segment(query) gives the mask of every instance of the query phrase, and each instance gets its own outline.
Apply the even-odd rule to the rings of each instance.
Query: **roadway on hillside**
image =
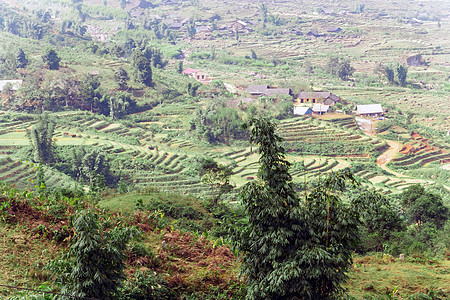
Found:
[[[388,150],[387,150],[378,157],[376,163],[379,167],[388,172],[398,177],[407,177],[407,176],[389,169],[386,165],[389,162],[395,157],[396,153],[398,153],[400,149],[400,143],[393,141],[389,140],[385,140],[388,144],[390,146]]]

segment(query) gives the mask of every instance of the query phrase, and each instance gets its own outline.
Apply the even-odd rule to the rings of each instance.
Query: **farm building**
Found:
[[[294,106],[294,110],[293,111],[294,115],[308,115],[312,114],[312,110],[308,107],[306,107]]]
[[[23,81],[21,80],[0,80],[0,92],[2,92],[5,87],[9,85],[11,90],[13,91],[17,91],[20,86],[22,85]]]
[[[328,27],[326,30],[327,32],[332,33],[338,33],[342,31],[343,30],[339,27]]]
[[[265,94],[266,90],[270,88],[269,87],[268,85],[249,85],[246,91],[252,95],[261,95]]]
[[[299,103],[322,103],[328,105],[334,106],[337,102],[342,102],[342,99],[336,95],[331,93],[332,92],[303,92],[298,94],[296,98],[297,98]]]
[[[384,114],[381,104],[371,104],[367,105],[357,105],[356,113],[360,115],[373,116],[379,116]]]
[[[318,31],[313,29],[314,30],[311,30],[305,35],[310,36],[318,37],[322,36]]]
[[[209,74],[206,73],[195,69],[189,68],[182,72],[182,74],[187,75],[195,79],[195,80],[199,81],[203,83],[208,83],[212,80],[209,78]]]
[[[268,88],[264,93],[264,95],[268,97],[285,96],[291,96],[292,98],[292,93],[291,89],[287,88]]]
[[[325,105],[318,103],[320,104],[315,104],[312,109],[312,112],[315,114],[319,114],[321,115],[325,113],[329,112],[330,108],[330,106],[329,105]]]

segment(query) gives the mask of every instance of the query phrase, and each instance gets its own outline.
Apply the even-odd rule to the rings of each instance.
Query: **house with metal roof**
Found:
[[[269,86],[267,85],[249,85],[246,91],[252,95],[264,95],[267,89],[269,89]]]
[[[312,111],[313,113],[322,115],[323,114],[329,112],[331,106],[322,104],[318,103],[320,104],[315,104],[312,109]]]
[[[384,114],[383,108],[382,108],[381,104],[371,104],[367,105],[357,105],[356,113],[359,115],[374,116],[379,116]]]
[[[268,88],[264,93],[265,96],[269,97],[286,96],[291,96],[292,98],[292,93],[291,89],[287,88]]]
[[[308,115],[312,114],[312,110],[308,107],[294,106],[294,110],[293,111],[294,115]]]

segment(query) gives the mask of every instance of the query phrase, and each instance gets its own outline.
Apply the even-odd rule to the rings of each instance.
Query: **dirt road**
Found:
[[[393,141],[389,140],[385,140],[388,144],[390,146],[388,150],[387,150],[382,154],[378,157],[376,162],[378,166],[388,172],[397,176],[398,177],[408,177],[404,175],[394,171],[385,166],[387,165],[386,164],[392,160],[395,156],[397,152],[399,152],[401,146],[400,143]]]

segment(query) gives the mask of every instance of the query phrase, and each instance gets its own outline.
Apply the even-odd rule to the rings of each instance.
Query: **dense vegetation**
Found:
[[[51,292],[103,299],[320,299],[344,297],[362,299],[446,299],[449,295],[449,188],[448,83],[448,30],[447,1],[439,0],[423,3],[400,0],[394,6],[386,1],[320,3],[316,1],[264,3],[209,1],[178,1],[7,0],[0,2],[0,178],[1,182],[0,207],[0,285],[31,288],[34,292],[0,288],[0,294],[13,299],[38,298],[53,299]],[[313,106],[317,101],[300,102],[299,92],[329,92],[340,97],[325,114],[294,116],[293,105]],[[354,116],[357,104],[381,103],[386,114],[375,117]],[[248,85],[270,86],[276,93],[249,94]]]

